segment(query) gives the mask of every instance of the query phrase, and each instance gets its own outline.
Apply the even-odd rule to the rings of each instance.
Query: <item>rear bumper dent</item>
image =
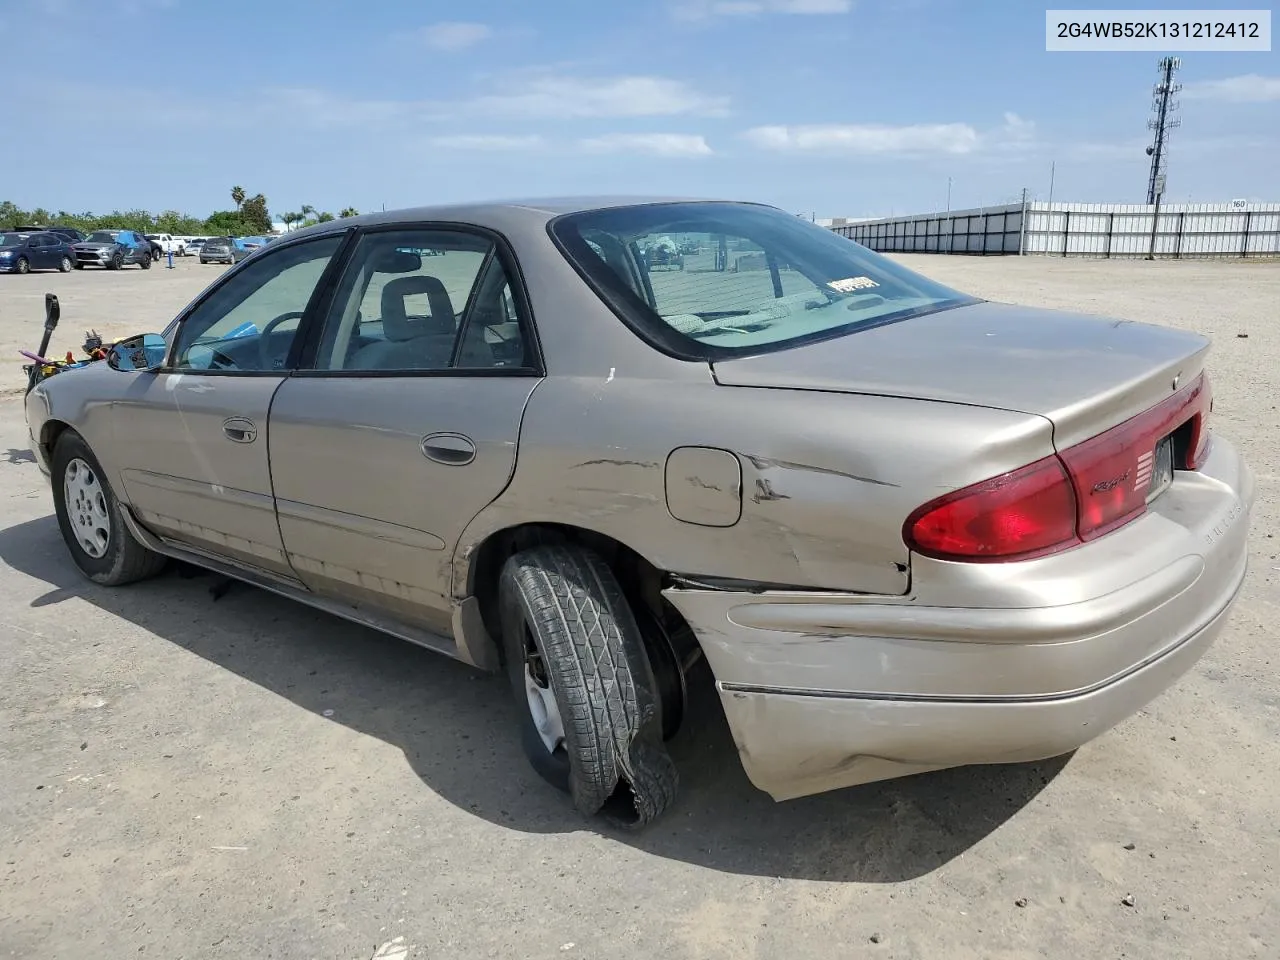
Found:
[[[1206,625],[1154,660],[1105,685],[1079,695],[1043,700],[972,701],[837,697],[749,692],[721,687],[721,699],[750,780],[778,801],[875,781],[964,765],[1028,762],[1067,754],[1107,731],[1150,702],[1186,673],[1212,644],[1228,618],[1229,604]]]

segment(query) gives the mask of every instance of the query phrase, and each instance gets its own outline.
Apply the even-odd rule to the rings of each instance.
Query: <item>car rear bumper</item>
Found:
[[[699,637],[712,669],[747,775],[760,788],[779,800],[902,775],[968,764],[1026,761],[1060,755],[1081,746],[1140,709],[1192,666],[1219,634],[1246,575],[1248,520],[1254,497],[1252,476],[1233,446],[1218,437],[1203,471],[1179,477],[1144,517],[1092,543],[1055,557],[1011,565],[913,564],[913,591],[907,598],[771,592],[752,593],[674,588],[665,591]],[[964,590],[929,589],[924,581],[941,582],[950,575]]]

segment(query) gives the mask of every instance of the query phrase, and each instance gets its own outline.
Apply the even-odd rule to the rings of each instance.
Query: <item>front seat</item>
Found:
[[[384,285],[381,296],[381,319],[384,339],[363,347],[352,358],[349,369],[382,370],[409,369],[442,369],[449,365],[456,337],[456,318],[448,292],[439,278],[425,275],[414,275],[391,280]],[[422,294],[427,295],[430,311],[430,317],[409,316],[405,302],[407,297]]]

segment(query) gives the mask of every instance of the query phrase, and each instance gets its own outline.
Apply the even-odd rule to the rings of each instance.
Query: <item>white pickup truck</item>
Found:
[[[146,238],[153,241],[161,246],[162,252],[166,254],[171,253],[175,256],[182,257],[187,255],[187,251],[185,239],[181,237],[175,237],[166,233],[145,234]]]

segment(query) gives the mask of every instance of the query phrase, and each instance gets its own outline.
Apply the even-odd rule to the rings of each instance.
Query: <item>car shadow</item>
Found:
[[[637,834],[616,830],[602,820],[581,818],[563,796],[538,781],[520,751],[511,696],[504,678],[480,673],[460,663],[246,585],[226,590],[223,579],[179,565],[155,580],[115,589],[99,587],[83,578],[68,555],[52,515],[0,530],[0,561],[49,587],[30,606],[44,607],[79,597],[306,709],[398,747],[426,786],[462,809],[504,827],[540,834],[592,830],[655,855],[742,875],[883,883],[900,882],[931,872],[983,839],[1030,802],[1066,765],[1068,757],[1028,764],[961,768],[888,781],[777,804],[750,784],[742,769],[713,690],[706,684],[691,706],[691,719],[669,746],[683,778],[678,803],[661,819]]]

